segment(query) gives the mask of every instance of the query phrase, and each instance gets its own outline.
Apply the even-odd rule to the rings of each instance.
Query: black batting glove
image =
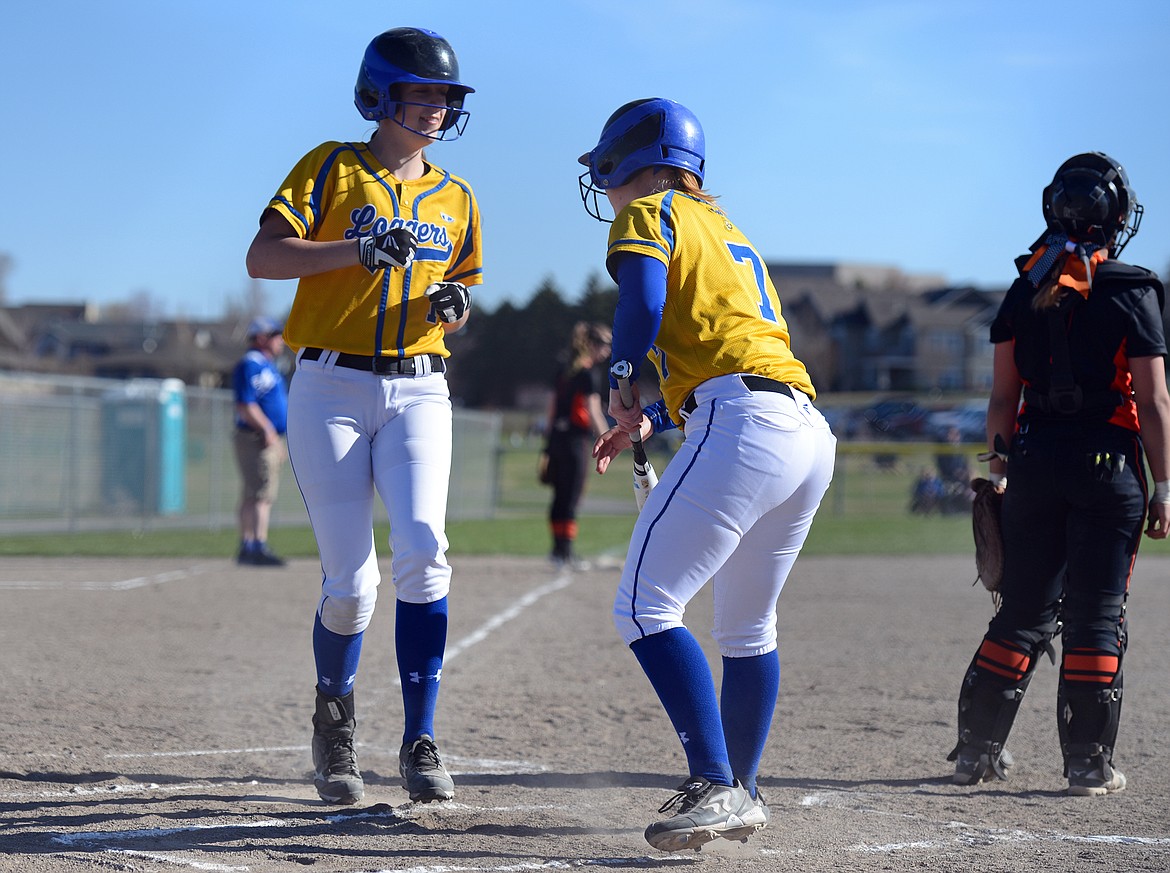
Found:
[[[359,255],[362,264],[371,274],[390,267],[406,268],[413,262],[417,246],[417,238],[407,227],[396,227],[383,234],[365,236],[359,239]]]
[[[454,323],[463,318],[471,304],[470,292],[462,283],[454,282],[443,282],[430,285],[424,292],[430,303],[430,311],[431,315],[446,323]]]

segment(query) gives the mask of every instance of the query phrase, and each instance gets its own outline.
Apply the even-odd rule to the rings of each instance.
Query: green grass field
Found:
[[[834,483],[818,515],[805,548],[805,554],[961,554],[973,551],[969,516],[912,515],[908,509],[910,491],[916,471],[932,463],[931,446],[904,444],[881,448],[892,454],[873,455],[873,447],[842,444]],[[501,453],[497,486],[497,518],[469,520],[455,518],[447,524],[452,555],[501,554],[544,556],[550,547],[546,515],[551,492],[535,480],[536,447],[521,447]],[[231,556],[237,544],[234,529],[156,529],[149,530],[0,536],[0,555],[87,556]],[[583,556],[623,555],[635,515],[629,475],[624,467],[616,467],[607,476],[590,476],[580,518],[579,551]],[[271,533],[272,548],[287,557],[311,557],[317,553],[313,536],[308,527],[275,527]],[[660,471],[670,457],[662,451],[651,456]],[[378,543],[387,543],[388,527],[377,525]]]
[[[870,518],[840,517],[823,510],[814,524],[804,554],[867,554],[884,555],[968,552],[973,549],[969,519],[961,517],[877,516]],[[177,530],[19,535],[0,537],[0,556],[31,555],[60,556],[231,556],[236,546],[235,531]],[[499,554],[544,555],[549,550],[549,534],[544,516],[520,515],[513,517],[448,523],[451,555]],[[634,515],[585,515],[580,518],[579,552],[585,556],[624,554]],[[316,546],[309,528],[283,527],[272,530],[271,543],[275,551],[287,557],[315,556]],[[386,543],[389,529],[381,524],[375,528],[379,543]]]

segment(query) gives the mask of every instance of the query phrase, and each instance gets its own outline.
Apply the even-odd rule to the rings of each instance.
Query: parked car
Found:
[[[929,438],[940,441],[947,441],[952,428],[958,429],[960,442],[968,442],[981,443],[985,441],[986,430],[987,400],[968,402],[952,408],[931,412],[927,418],[926,428]]]
[[[821,410],[837,439],[851,440],[860,437],[865,438],[869,436],[867,423],[864,417],[863,410],[855,407],[843,406],[827,406]]]
[[[920,438],[926,433],[926,427],[929,411],[910,398],[891,398],[879,402],[865,410],[864,416],[873,437],[900,440]]]

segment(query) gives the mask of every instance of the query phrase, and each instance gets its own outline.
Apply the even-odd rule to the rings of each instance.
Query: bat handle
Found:
[[[611,366],[610,373],[617,383],[623,405],[628,409],[632,407],[634,403],[630,380],[633,372],[633,368],[630,362],[625,360],[618,360]],[[641,428],[629,433],[630,438],[633,443],[641,443]]]
[[[657,477],[647,457],[642,440],[640,422],[638,428],[628,433],[634,457],[633,469],[636,504],[640,513],[650,492],[657,485]],[[621,360],[615,362],[611,367],[610,373],[617,383],[623,405],[628,409],[635,405],[630,381],[633,373],[633,368],[629,361]]]
[[[610,369],[610,373],[617,382],[623,404],[627,409],[633,404],[632,392],[630,382],[633,372],[633,368],[630,362],[626,360],[620,360],[615,362]]]

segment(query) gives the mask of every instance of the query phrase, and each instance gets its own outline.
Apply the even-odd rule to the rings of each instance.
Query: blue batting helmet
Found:
[[[400,102],[393,93],[393,86],[403,84],[439,84],[449,86],[445,108],[447,112],[437,139],[448,139],[447,132],[454,129],[453,139],[462,133],[469,115],[462,107],[467,94],[475,92],[473,88],[461,82],[456,55],[447,40],[434,31],[409,27],[401,27],[386,31],[373,39],[366,49],[355,86],[355,104],[363,117],[371,122],[393,117]]]
[[[682,104],[663,98],[646,98],[625,104],[613,113],[605,123],[597,145],[579,158],[579,163],[589,168],[579,178],[582,199],[589,214],[602,221],[597,206],[598,195],[606,189],[624,184],[639,170],[652,166],[673,166],[693,173],[701,186],[704,177],[705,141],[702,128],[696,116]],[[590,196],[594,201],[590,210]]]
[[[605,124],[597,145],[579,158],[579,162],[589,168],[590,179],[594,187],[602,190],[623,184],[637,171],[647,166],[673,166],[693,172],[701,184],[704,176],[705,142],[701,125],[693,113],[677,102],[662,98],[647,98],[625,104],[612,114]]]

